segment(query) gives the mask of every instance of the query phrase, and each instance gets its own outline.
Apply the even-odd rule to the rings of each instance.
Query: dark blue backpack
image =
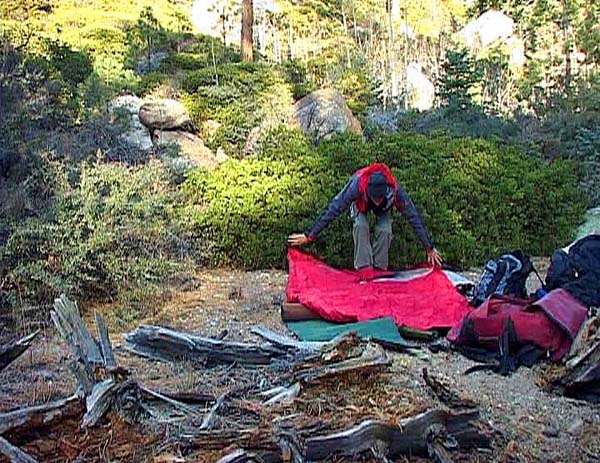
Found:
[[[530,273],[533,271],[537,274],[535,269],[529,256],[519,249],[508,253],[503,254],[495,258],[488,260],[473,294],[473,298],[471,304],[476,307],[480,305],[483,301],[493,294],[501,294],[521,298],[527,298],[526,281]]]

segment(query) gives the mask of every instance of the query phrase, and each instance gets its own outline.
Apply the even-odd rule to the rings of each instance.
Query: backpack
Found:
[[[473,297],[471,304],[476,307],[493,294],[498,294],[507,295],[519,298],[523,298],[527,297],[526,286],[526,281],[529,275],[533,271],[541,279],[535,269],[529,256],[519,249],[511,252],[503,254],[495,258],[488,260],[477,285],[474,290]]]

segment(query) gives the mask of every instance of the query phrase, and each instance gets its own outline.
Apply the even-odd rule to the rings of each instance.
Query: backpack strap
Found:
[[[484,299],[495,293],[496,290],[506,271],[507,267],[507,262],[500,260],[497,264],[497,268],[495,273],[486,290]]]

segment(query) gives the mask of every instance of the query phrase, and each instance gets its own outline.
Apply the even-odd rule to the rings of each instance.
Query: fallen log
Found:
[[[6,367],[20,356],[30,347],[33,340],[39,334],[39,330],[36,331],[14,342],[8,343],[9,344],[0,345],[0,371],[6,368]]]
[[[96,341],[81,318],[77,305],[63,295],[56,300],[51,318],[76,359],[70,364],[85,398],[86,410],[82,420],[82,428],[94,426],[109,410],[114,409],[123,418],[130,423],[135,423],[152,416],[156,422],[179,420],[189,417],[198,417],[199,413],[196,408],[149,389],[128,378],[129,373],[116,362],[104,319],[99,312],[94,313],[100,342]],[[160,402],[161,408],[155,405]],[[167,410],[163,410],[166,404]]]
[[[9,441],[0,436],[0,453],[4,455],[8,458],[11,463],[37,463],[37,460],[32,457],[28,454],[17,447],[12,445]]]
[[[336,345],[334,341],[327,342],[305,341],[300,341],[286,335],[275,332],[262,326],[258,326],[251,328],[251,333],[255,334],[270,343],[280,348],[285,349],[309,352],[318,352],[330,346]]]
[[[20,432],[25,431],[43,426],[50,426],[69,417],[81,416],[83,412],[83,405],[80,399],[76,395],[68,398],[41,405],[23,408],[3,413],[0,413],[0,435],[10,432]]]
[[[316,381],[334,376],[352,373],[371,373],[380,372],[386,369],[392,363],[384,349],[377,345],[373,344],[368,344],[359,356],[352,358],[348,358],[328,364],[306,367],[296,370],[293,374],[295,380],[305,383]]]
[[[431,456],[439,461],[447,463],[451,460],[445,442],[454,449],[466,450],[474,448],[490,448],[491,432],[480,425],[478,411],[451,412],[439,409],[434,409],[403,420],[397,425],[374,420],[367,420],[346,430],[320,436],[313,436],[302,428],[286,433],[286,443],[282,443],[277,431],[261,430],[256,429],[248,432],[233,432],[221,431],[197,434],[189,443],[190,447],[216,450],[236,447],[240,450],[226,456],[240,458],[244,455],[259,455],[266,460],[282,461],[281,446],[290,447],[290,459],[302,457],[306,461],[332,460],[338,457],[353,457],[376,449],[380,459],[388,458],[392,459],[404,456]],[[249,461],[241,459],[231,461]]]
[[[273,359],[285,357],[286,351],[269,344],[253,344],[215,339],[156,326],[146,325],[141,325],[125,335],[126,343],[123,348],[133,353],[148,358],[165,361],[169,361],[186,359],[204,362],[208,366],[236,363],[252,365],[266,365],[271,363]]]
[[[413,417],[402,420],[398,426],[372,420],[365,421],[347,430],[329,435],[306,439],[306,453],[305,457],[309,460],[321,460],[335,455],[344,456],[352,456],[369,450],[380,442],[385,443],[388,453],[388,457],[398,457],[402,455],[420,455],[424,456],[428,454],[428,445],[427,440],[432,426],[439,425],[445,429],[448,436],[454,439],[462,450],[477,447],[490,447],[490,435],[478,427],[477,422],[480,414],[476,411],[454,413],[438,409],[434,409]]]
[[[568,359],[567,366],[570,366],[577,362],[581,355],[585,354],[586,346],[593,345],[595,340],[598,340],[598,333],[600,322],[600,316],[597,316],[588,318],[584,321],[571,345],[570,350],[566,357]]]

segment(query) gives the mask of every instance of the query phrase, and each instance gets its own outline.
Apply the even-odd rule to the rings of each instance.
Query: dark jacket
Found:
[[[323,229],[334,219],[340,215],[343,211],[348,209],[353,202],[364,202],[364,190],[362,193],[360,186],[368,183],[368,179],[363,177],[370,174],[364,171],[369,168],[365,168],[358,171],[353,175],[344,187],[332,200],[326,209],[320,216],[314,224],[308,234],[309,239],[315,240]],[[432,249],[434,245],[414,204],[406,192],[401,186],[394,181],[395,185],[388,185],[388,192],[383,204],[377,208],[377,212],[381,213],[391,210],[395,205],[409,223],[417,236],[426,249]],[[369,201],[365,211],[373,210]],[[364,209],[364,207],[359,207],[358,210]]]

